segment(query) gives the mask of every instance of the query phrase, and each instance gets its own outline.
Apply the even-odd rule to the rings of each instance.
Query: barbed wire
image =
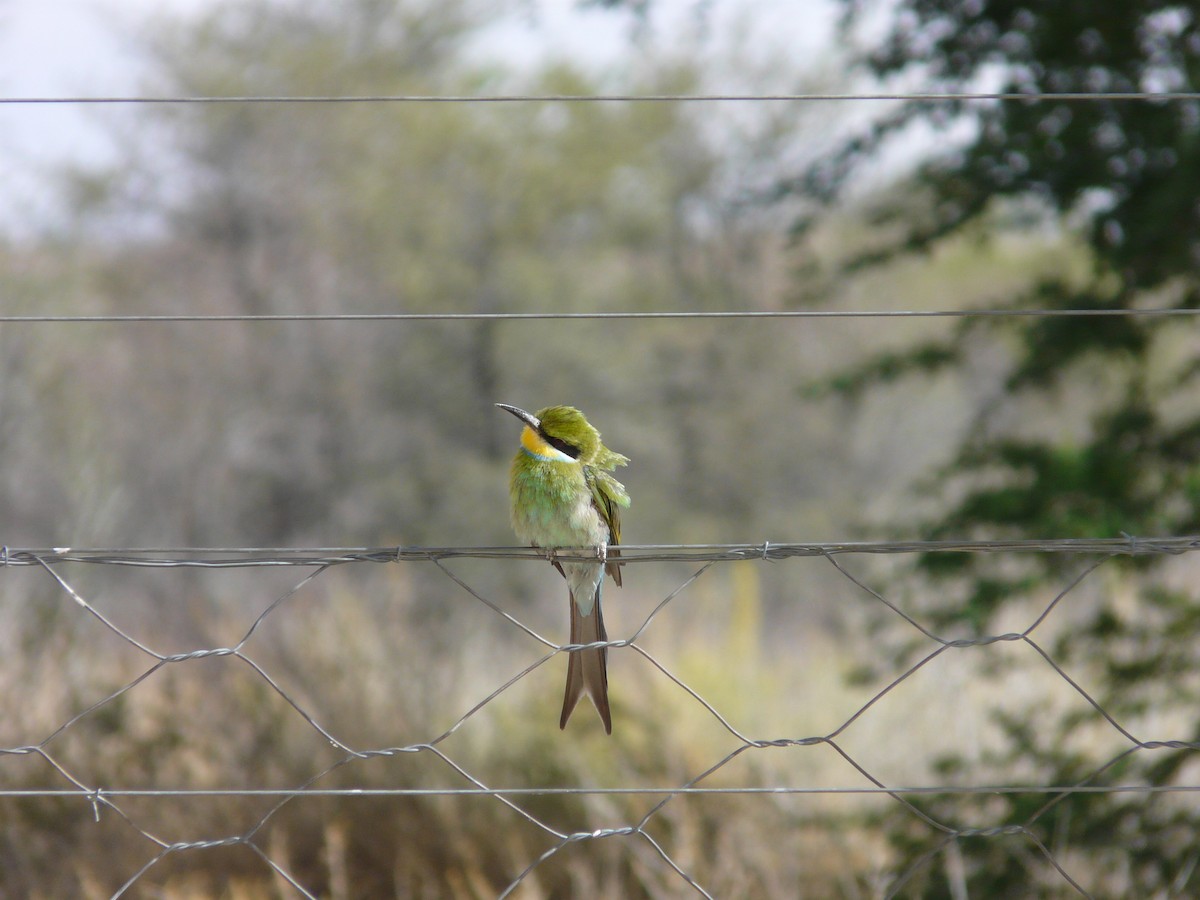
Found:
[[[1200,741],[1146,739],[1112,714],[1033,637],[1066,598],[1110,560],[1120,555],[1181,554],[1200,550],[1200,536],[1138,538],[1128,535],[1110,539],[784,543],[622,546],[622,563],[703,563],[651,609],[626,637],[586,645],[562,644],[543,637],[442,563],[459,558],[505,560],[546,559],[532,548],[209,548],[25,549],[1,548],[0,559],[6,566],[36,566],[107,631],[150,661],[147,669],[81,709],[38,742],[0,748],[0,756],[39,757],[72,786],[66,788],[0,789],[0,798],[81,800],[97,822],[110,810],[151,844],[151,857],[111,895],[120,898],[159,863],[176,853],[245,846],[301,897],[316,895],[259,835],[286,805],[305,797],[491,797],[545,835],[550,845],[511,880],[500,896],[510,896],[537,868],[570,846],[610,838],[638,841],[699,896],[714,896],[677,857],[678,851],[650,830],[678,796],[865,795],[891,798],[939,838],[932,850],[897,870],[885,896],[893,897],[944,850],[965,837],[1016,838],[1026,841],[1062,881],[1083,896],[1090,896],[1059,847],[1048,847],[1037,834],[1036,824],[1067,798],[1077,794],[1189,795],[1200,792],[1199,784],[1094,784],[1099,777],[1134,754],[1166,749],[1198,751]],[[266,619],[276,616],[293,598],[337,564],[430,561],[457,585],[543,646],[545,653],[491,691],[432,739],[400,746],[357,747],[285,687],[247,647]],[[842,577],[935,645],[847,714],[832,730],[808,736],[764,737],[735,725],[729,712],[684,681],[645,646],[643,639],[653,622],[685,591],[721,561],[775,561],[823,556]],[[624,650],[644,658],[660,676],[693,700],[736,743],[733,749],[678,785],[615,788],[584,784],[556,787],[490,786],[441,746],[483,709],[558,655],[587,646]],[[1072,784],[890,786],[843,745],[842,738],[872,709],[946,652],[1003,643],[1027,645],[1037,660],[1095,712],[1124,743],[1124,748]],[[104,787],[96,778],[81,776],[49,750],[52,742],[90,715],[118,701],[163,668],[216,659],[238,660],[340,755],[302,783],[288,788],[217,789]],[[931,552],[986,553],[1069,553],[1094,557],[1019,630],[956,639],[936,633],[847,568],[843,558],[858,555]],[[107,617],[63,572],[69,565],[89,563],[124,566],[227,567],[273,565],[316,567],[266,606],[232,645],[177,653],[162,652]],[[137,798],[261,797],[275,801],[248,829],[201,840],[169,840],[139,822],[140,815],[123,804]],[[748,752],[819,746],[833,749],[867,784],[826,787],[783,785],[730,787],[703,783]],[[468,783],[468,787],[330,788],[321,784],[332,773],[354,763],[411,754],[430,755]],[[538,797],[565,796],[644,796],[657,801],[637,819],[621,825],[584,831],[567,831],[523,803]],[[1041,795],[1047,799],[1021,821],[965,827],[913,803],[922,796],[971,796],[1005,794]],[[596,552],[583,548],[556,552],[557,559],[596,559]]]
[[[227,547],[25,548],[0,546],[0,567],[65,562],[141,567],[247,568],[265,566],[327,566],[357,562],[379,563],[457,559],[490,559],[592,561],[598,558],[597,548],[557,548],[550,550],[525,546],[399,547]],[[1200,536],[1141,537],[1125,535],[1111,538],[793,542],[764,541],[751,543],[705,544],[621,544],[619,563],[702,562],[753,560],[780,560],[796,557],[823,557],[860,554],[883,555],[931,553],[1051,553],[1055,554],[1176,555],[1200,550]]]
[[[276,95],[136,96],[33,96],[0,98],[0,105],[147,105],[170,104],[401,104],[612,103],[708,103],[853,102],[1179,102],[1200,100],[1200,91],[1055,92],[1030,90],[1014,92],[879,91],[875,92],[738,93],[562,94],[499,94],[483,95],[461,94]]]
[[[803,319],[950,318],[1082,318],[1132,317],[1139,318],[1200,317],[1200,307],[1131,307],[1096,309],[963,309],[895,310],[794,309],[778,310],[526,312],[351,313],[273,314],[122,314],[106,315],[0,314],[0,324],[134,324],[326,322],[348,323],[402,322],[562,320],[629,320],[668,319],[672,320],[741,319],[753,320]]]

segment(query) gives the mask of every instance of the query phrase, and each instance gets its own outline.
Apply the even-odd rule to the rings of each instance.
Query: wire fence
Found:
[[[1141,734],[1112,715],[1055,657],[1040,638],[1063,601],[1116,556],[1188,555],[1200,549],[1200,537],[1124,538],[1103,540],[775,543],[724,545],[633,545],[622,548],[622,564],[639,567],[684,562],[698,566],[673,589],[649,606],[641,597],[640,623],[627,634],[605,642],[612,653],[635,654],[649,664],[655,676],[683,692],[732,743],[728,751],[676,783],[635,787],[594,784],[530,785],[489,783],[445,744],[489,706],[505,704],[516,686],[559,654],[588,645],[563,644],[536,631],[491,590],[467,580],[446,566],[455,559],[544,562],[547,554],[527,548],[497,547],[2,549],[0,563],[10,570],[25,567],[40,571],[80,610],[147,665],[139,674],[77,710],[48,734],[30,735],[28,742],[0,748],[0,757],[34,757],[48,765],[61,784],[9,789],[0,785],[0,800],[66,804],[97,822],[115,815],[146,841],[145,861],[111,895],[122,897],[166,859],[229,847],[247,848],[298,896],[317,897],[317,889],[294,871],[290,853],[265,838],[269,825],[289,806],[319,798],[337,798],[347,802],[455,797],[485,800],[500,805],[514,823],[526,822],[541,833],[545,850],[513,870],[501,896],[509,896],[535,878],[539,867],[574,845],[618,839],[648,848],[660,865],[700,896],[714,896],[672,842],[673,831],[662,821],[682,798],[741,796],[772,804],[787,796],[877,797],[902,807],[937,841],[937,851],[901,863],[879,894],[894,897],[940,851],[952,852],[958,841],[969,838],[1023,841],[1065,885],[1086,897],[1086,877],[1068,851],[1047,842],[1037,826],[1071,796],[1096,793],[1188,796],[1200,791],[1200,783],[1091,783],[1135,754],[1164,749],[1200,750],[1200,743]],[[309,699],[287,688],[251,645],[268,620],[288,615],[289,605],[334,567],[428,562],[471,597],[502,618],[513,635],[538,644],[540,656],[463,711],[447,727],[418,742],[394,746],[358,746],[325,721]],[[866,601],[910,628],[926,648],[864,701],[844,710],[836,727],[824,733],[769,737],[736,725],[737,712],[684,681],[650,647],[646,633],[660,616],[681,615],[687,592],[716,565],[740,561],[781,562],[805,558],[822,559]],[[946,652],[1008,643],[1024,646],[1121,738],[1123,748],[1070,784],[963,784],[913,785],[887,783],[843,740],[856,723]],[[60,759],[53,743],[87,718],[101,716],[166,667],[196,665],[205,660],[244,666],[335,752],[332,762],[313,766],[311,777],[291,786],[268,788],[172,786],[130,787],[82,774]],[[1061,554],[1077,566],[1075,573],[1019,630],[961,638],[945,637],[921,621],[921,614],[888,597],[851,569],[855,557],[919,553]],[[73,573],[80,566],[194,569],[297,567],[309,571],[269,602],[233,644],[167,653],[118,623],[80,588]],[[719,776],[747,754],[813,746],[832,750],[857,774],[857,783],[829,786],[788,783],[721,785]],[[198,802],[201,798],[262,799],[270,803],[249,827],[190,840],[172,840],[144,822],[145,811],[129,807],[138,803]],[[424,754],[443,764],[460,783],[444,786],[329,786],[334,771],[352,777],[356,763]],[[650,805],[640,817],[617,825],[570,832],[537,810],[540,799],[555,797],[640,797]],[[923,795],[996,797],[1008,793],[1044,798],[1023,819],[970,826],[945,820],[914,804]],[[552,553],[559,560],[596,559],[595,550],[577,547]]]
[[[1200,315],[1200,310],[1189,307],[1131,307],[1099,309],[981,309],[871,310],[816,309],[699,311],[505,312],[255,314],[0,315],[0,323],[25,324],[122,324],[325,322],[345,323],[458,321],[615,320],[719,320],[946,318],[1188,318]]]
[[[1136,756],[1161,750],[1200,750],[1200,742],[1173,738],[1168,724],[1147,734],[1108,709],[1043,638],[1071,599],[1117,557],[1186,556],[1200,550],[1200,536],[1122,537],[1099,540],[832,542],[622,546],[621,564],[642,569],[687,564],[692,569],[668,592],[623,601],[638,610],[636,624],[601,645],[646,663],[653,679],[678,691],[726,741],[725,749],[669,782],[633,787],[565,777],[562,784],[492,783],[467,751],[451,746],[451,739],[481,723],[482,713],[510,704],[521,685],[562,654],[581,648],[544,635],[489,581],[461,575],[450,566],[458,560],[485,560],[491,572],[510,563],[545,563],[544,552],[515,547],[236,547],[0,548],[0,569],[36,572],[86,622],[141,671],[94,696],[69,698],[70,713],[52,726],[0,747],[0,774],[5,760],[40,760],[52,776],[45,785],[14,787],[15,777],[0,778],[0,798],[51,820],[57,808],[70,820],[121,821],[138,836],[143,854],[122,883],[97,889],[118,898],[146,887],[154,871],[172,860],[230,848],[249,850],[293,896],[317,897],[321,889],[296,861],[303,853],[275,839],[270,827],[299,805],[328,798],[346,802],[466,799],[496,807],[501,822],[532,827],[541,848],[504,870],[502,898],[537,885],[539,871],[575,846],[621,845],[618,855],[648,859],[678,886],[708,898],[717,895],[672,815],[686,799],[746,798],[758,812],[786,797],[876,800],[907,813],[934,847],[908,858],[894,858],[876,883],[878,896],[896,897],[942,853],[951,858],[963,840],[1019,841],[1052,877],[1048,887],[1089,895],[1087,861],[1047,836],[1044,824],[1069,798],[1094,795],[1186,798],[1200,791],[1195,781],[1095,783]],[[464,596],[495,614],[508,635],[535,648],[535,659],[510,676],[496,673],[488,690],[417,741],[394,745],[363,745],[336,723],[321,699],[291,686],[262,646],[260,636],[338,569],[429,564]],[[862,699],[847,703],[831,730],[778,736],[744,726],[728,700],[687,681],[647,638],[657,622],[685,614],[688,597],[719,566],[737,562],[794,564],[806,559],[822,563],[860,600],[911,635],[919,650]],[[857,726],[952,650],[987,655],[1003,645],[1020,647],[1119,741],[1119,748],[1068,783],[906,783],[884,775],[847,740]],[[195,686],[200,692],[220,690],[208,666],[240,667],[333,755],[308,761],[307,777],[281,786],[199,785],[159,776],[152,787],[116,783],[103,765],[82,767],[57,747],[67,735],[111,714],[165,670],[196,670]],[[860,559],[942,553],[985,554],[1005,558],[1051,553],[1074,568],[1018,628],[964,637],[944,634],[917,608],[857,570]],[[1195,103],[1200,92],[1032,92],[890,92],[732,94],[5,97],[0,106],[288,104],[753,103]],[[207,578],[214,570],[305,570],[281,592],[242,598],[244,621],[237,640],[173,653],[112,612],[111,603],[94,595],[78,573],[94,567],[128,570],[188,570]],[[1116,309],[753,310],[707,311],[221,315],[0,315],[0,323],[16,325],[530,320],[1049,317],[1192,317],[1200,308],[1140,308]],[[831,751],[850,768],[854,783],[806,784],[803,764],[795,763],[786,778],[731,786],[720,782],[743,762],[781,750],[809,752]],[[156,809],[206,800],[265,802],[244,828],[216,824],[201,838],[173,838]],[[646,802],[640,814],[614,823],[570,830],[540,802],[548,798],[632,798]],[[993,798],[1009,794],[1038,798],[1018,818],[984,817],[971,825],[917,804],[923,797]],[[367,762],[427,756],[451,776],[451,784],[381,786],[364,775]],[[1181,896],[1200,858],[1195,850],[1176,878]],[[595,552],[581,548],[555,551],[558,560],[595,560]],[[68,646],[54,673],[76,666]],[[0,852],[20,844],[0,836]]]

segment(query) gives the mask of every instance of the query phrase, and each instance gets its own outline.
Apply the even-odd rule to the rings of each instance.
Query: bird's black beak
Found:
[[[502,403],[496,403],[495,406],[508,412],[515,416],[536,432],[540,427],[540,422],[538,418],[530,413],[524,410],[514,406]]]

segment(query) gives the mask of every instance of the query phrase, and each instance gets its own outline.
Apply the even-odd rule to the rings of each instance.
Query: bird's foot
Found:
[[[534,550],[542,556],[565,578],[566,574],[558,558],[558,548],[534,546]]]

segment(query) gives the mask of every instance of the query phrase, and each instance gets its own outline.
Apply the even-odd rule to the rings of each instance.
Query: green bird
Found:
[[[629,459],[604,447],[599,433],[578,409],[568,406],[550,406],[532,414],[509,404],[495,404],[524,422],[519,450],[512,462],[510,480],[511,522],[518,539],[540,548],[598,547],[600,557],[597,562],[551,561],[568,582],[570,597],[570,641],[573,645],[607,641],[600,607],[605,570],[619,587],[622,581],[615,548],[620,539],[619,509],[631,503],[623,485],[608,473]],[[580,697],[587,692],[602,720],[607,734],[612,728],[607,689],[607,648],[601,647],[570,651],[560,728],[564,728]]]

